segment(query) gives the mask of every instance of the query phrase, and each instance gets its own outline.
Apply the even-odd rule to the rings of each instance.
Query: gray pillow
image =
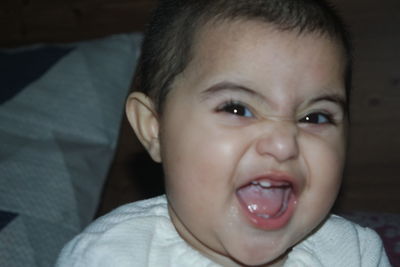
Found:
[[[124,107],[124,101],[128,91],[139,52],[139,46],[142,38],[141,34],[121,34],[97,40],[63,45],[38,45],[16,49],[0,51],[0,83],[2,88],[0,97],[0,265],[9,267],[18,266],[53,266],[62,246],[92,220],[98,204],[102,187],[116,148],[118,133]]]

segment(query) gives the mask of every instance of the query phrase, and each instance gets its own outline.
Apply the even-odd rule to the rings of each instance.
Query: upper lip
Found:
[[[257,182],[266,181],[272,184],[270,185],[274,187],[279,187],[288,186],[292,187],[295,194],[299,193],[299,187],[300,187],[298,179],[296,179],[293,175],[286,173],[288,172],[276,171],[271,171],[266,173],[254,176],[252,176],[248,178],[243,181],[238,188],[239,189],[252,183],[253,182]]]

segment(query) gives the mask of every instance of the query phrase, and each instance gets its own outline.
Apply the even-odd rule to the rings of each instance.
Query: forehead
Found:
[[[285,43],[285,39],[291,43],[300,43],[312,39],[312,41],[320,41],[324,42],[326,46],[335,47],[339,52],[341,59],[345,59],[345,48],[340,38],[318,29],[311,32],[306,30],[302,31],[296,28],[290,29],[282,29],[277,25],[258,19],[242,19],[230,19],[220,20],[216,19],[205,22],[202,26],[198,26],[192,40],[192,57],[203,48],[209,46],[215,46],[217,44],[223,44],[230,43],[233,41],[237,44],[241,41],[247,45],[251,43],[255,45],[260,42],[266,44],[265,41],[269,43],[277,42],[281,43]]]
[[[199,84],[203,86],[223,80],[229,80],[235,82],[243,82],[252,88],[257,88],[261,84],[266,87],[274,87],[276,82],[282,83],[283,78],[288,86],[295,86],[313,84],[312,86],[329,87],[339,87],[344,90],[345,59],[343,51],[337,41],[324,35],[313,33],[299,33],[295,31],[282,31],[265,22],[236,20],[236,21],[215,22],[209,23],[199,29],[193,40],[191,59],[183,73],[177,80],[181,82],[190,80],[193,87]],[[338,86],[337,82],[343,82],[343,86]]]

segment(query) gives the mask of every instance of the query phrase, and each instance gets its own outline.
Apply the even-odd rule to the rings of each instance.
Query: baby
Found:
[[[165,176],[166,195],[124,206],[97,220],[65,247],[58,260],[57,266],[190,266],[389,266],[381,241],[375,233],[329,213],[339,190],[345,157],[349,94],[351,83],[351,50],[347,35],[340,20],[329,5],[323,1],[301,0],[169,0],[160,2],[147,32],[137,73],[138,90],[128,97],[126,109],[128,118],[139,139],[154,161],[162,163]]]

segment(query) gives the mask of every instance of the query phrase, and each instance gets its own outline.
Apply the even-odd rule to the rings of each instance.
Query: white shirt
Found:
[[[100,218],[87,227],[84,231],[67,244],[62,251],[56,265],[58,267],[118,267],[149,266],[153,267],[166,266],[187,266],[191,267],[212,266],[220,266],[207,258],[194,249],[181,238],[175,229],[169,217],[166,196],[158,197],[125,205]],[[292,249],[284,266],[297,267],[309,267],[330,266],[363,267],[390,266],[379,236],[373,230],[359,226],[338,216],[331,215],[329,219],[313,234]]]

